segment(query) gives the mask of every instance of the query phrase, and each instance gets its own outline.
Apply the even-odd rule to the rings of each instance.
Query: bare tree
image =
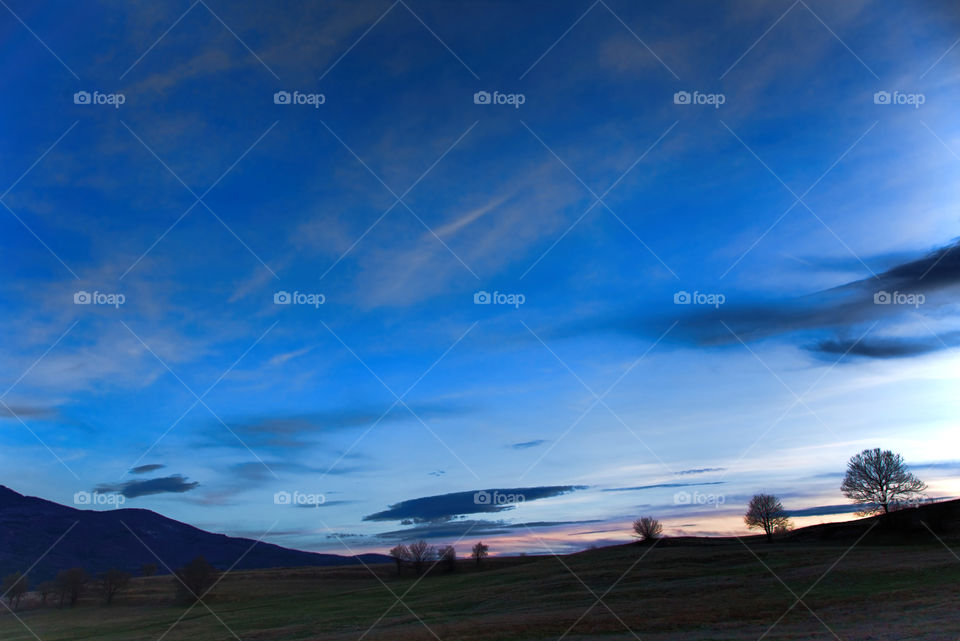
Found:
[[[418,576],[421,575],[423,572],[427,563],[436,559],[436,549],[423,540],[409,544],[410,559]]]
[[[56,579],[57,588],[60,594],[60,607],[62,607],[65,599],[68,595],[71,608],[75,606],[90,578],[82,567],[75,567],[70,569],[59,572]]]
[[[887,513],[898,503],[918,498],[927,486],[909,471],[901,456],[890,451],[874,448],[864,450],[849,460],[845,477],[841,486],[841,490],[845,496],[864,508],[857,513],[864,515],[882,512]]]
[[[763,529],[768,541],[772,541],[774,532],[790,527],[790,521],[778,497],[768,494],[756,494],[751,498],[744,520],[749,529]]]
[[[18,570],[4,578],[2,585],[3,595],[6,596],[12,609],[16,610],[20,601],[28,590],[28,576],[21,574]]]
[[[404,544],[399,544],[390,550],[389,554],[396,562],[398,576],[402,574],[403,564],[412,562],[412,557],[409,548]]]
[[[176,582],[179,592],[188,598],[194,600],[200,600],[215,583],[219,574],[217,570],[207,562],[203,556],[199,556],[176,572]]]
[[[45,605],[49,595],[57,592],[57,584],[53,581],[45,581],[38,584],[37,589],[41,596],[41,604]]]
[[[648,516],[643,516],[633,522],[633,529],[635,536],[645,543],[661,537],[662,531],[662,526],[660,522],[652,517]]]
[[[475,560],[475,564],[479,569],[484,559],[488,557],[489,546],[484,544],[481,542],[477,542],[472,549],[471,557]]]
[[[457,562],[456,552],[454,546],[450,545],[439,548],[438,552],[440,560],[443,562],[448,572],[454,572],[456,569],[456,560]]]
[[[108,605],[111,604],[113,599],[116,594],[126,589],[131,578],[130,574],[115,568],[111,568],[99,576],[101,592],[105,598]]]

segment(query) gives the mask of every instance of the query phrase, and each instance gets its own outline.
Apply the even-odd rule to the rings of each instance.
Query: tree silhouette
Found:
[[[125,589],[128,585],[131,578],[130,574],[115,568],[111,568],[99,576],[101,592],[105,598],[108,605],[112,603],[114,596]]]
[[[45,605],[49,595],[57,592],[57,584],[53,581],[45,581],[38,584],[37,589],[41,596],[41,604]]]
[[[18,570],[4,578],[2,585],[3,595],[7,598],[12,609],[16,610],[21,599],[28,590],[28,576],[21,574]]]
[[[399,544],[390,550],[389,555],[393,557],[396,563],[398,576],[402,574],[403,564],[412,562],[412,557],[409,548],[404,544]]]
[[[882,512],[887,514],[891,506],[919,497],[927,486],[909,471],[901,456],[890,451],[874,448],[864,450],[849,460],[845,477],[841,486],[841,490],[845,496],[863,507],[857,514],[864,515]]]
[[[174,574],[179,592],[188,598],[194,600],[200,600],[215,583],[219,574],[217,570],[207,562],[203,556],[198,556]]]
[[[660,537],[662,533],[662,526],[660,522],[652,517],[648,516],[644,516],[634,521],[633,526],[634,535],[644,542],[648,542],[656,539]]]
[[[488,554],[489,546],[484,544],[481,542],[477,542],[472,549],[471,557],[475,560],[476,567],[480,567],[483,561],[487,558]]]
[[[444,564],[448,572],[454,572],[456,569],[456,562],[457,560],[454,546],[451,545],[445,546],[439,549],[438,554],[440,559]]]
[[[82,567],[75,567],[59,572],[56,579],[57,588],[60,594],[60,607],[62,607],[66,597],[69,596],[69,603],[71,607],[75,606],[90,578]]]
[[[436,559],[436,549],[423,540],[409,544],[408,548],[410,555],[410,559],[418,576],[422,575],[427,563]]]
[[[764,529],[768,542],[772,541],[774,532],[790,527],[790,522],[780,501],[776,496],[768,494],[757,494],[752,497],[743,520],[750,529]]]

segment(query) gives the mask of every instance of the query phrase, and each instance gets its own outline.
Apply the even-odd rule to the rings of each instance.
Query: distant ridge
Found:
[[[145,509],[121,509],[106,511],[81,510],[38,498],[24,496],[0,484],[0,577],[15,571],[23,572],[40,559],[30,574],[31,583],[51,578],[60,570],[78,566],[93,574],[114,567],[138,574],[142,564],[157,563],[159,573],[165,573],[164,564],[175,570],[198,555],[202,555],[218,569],[225,570],[243,556],[236,569],[258,569],[284,567],[323,566],[384,563],[392,560],[385,555],[369,554],[350,556],[304,552],[254,540],[211,533]]]

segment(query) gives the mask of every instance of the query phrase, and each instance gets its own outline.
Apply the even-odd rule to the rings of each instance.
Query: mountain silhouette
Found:
[[[38,498],[24,496],[0,484],[0,577],[15,571],[29,572],[31,582],[50,579],[60,570],[79,566],[94,574],[113,567],[137,574],[142,564],[155,563],[160,573],[176,570],[200,554],[218,569],[256,569],[282,567],[324,566],[390,562],[390,557],[378,554],[347,556],[306,552],[248,539],[212,533],[166,517],[149,510],[128,508],[105,511],[81,510]]]

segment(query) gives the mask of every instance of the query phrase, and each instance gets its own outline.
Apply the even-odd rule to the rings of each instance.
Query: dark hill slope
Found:
[[[25,496],[0,485],[0,577],[16,570],[25,571],[36,562],[30,574],[31,582],[50,578],[62,569],[79,566],[93,574],[114,567],[137,573],[143,563],[156,563],[160,573],[166,572],[164,565],[176,569],[200,554],[218,569],[227,569],[240,559],[237,569],[341,565],[388,562],[390,557],[374,554],[352,557],[304,552],[266,543],[208,532],[144,509],[122,509],[107,511],[80,510],[38,498]]]

